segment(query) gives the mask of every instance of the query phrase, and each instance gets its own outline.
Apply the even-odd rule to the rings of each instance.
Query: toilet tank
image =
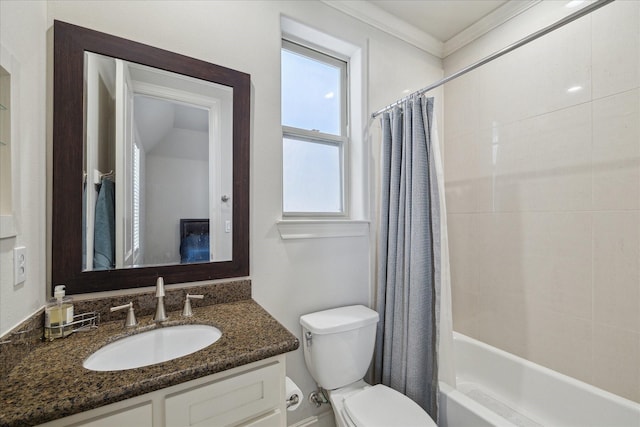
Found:
[[[326,310],[301,316],[300,321],[303,333],[302,337],[305,361],[310,373],[320,387],[330,390],[342,387],[363,379],[373,356],[377,323],[379,318],[378,313],[362,305],[355,305]]]

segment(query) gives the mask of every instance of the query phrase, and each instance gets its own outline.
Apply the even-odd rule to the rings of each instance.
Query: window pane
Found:
[[[336,145],[318,143],[288,138],[284,138],[283,151],[283,203],[285,212],[334,212],[338,213],[342,211],[340,146]]]
[[[134,141],[133,148],[133,196],[133,228],[132,232],[133,238],[133,251],[136,252],[140,250],[140,213],[141,197],[140,193],[141,181],[140,177],[141,173],[141,168],[140,149]]]
[[[341,135],[341,68],[283,49],[282,54],[282,125],[309,130],[317,130],[327,134]]]

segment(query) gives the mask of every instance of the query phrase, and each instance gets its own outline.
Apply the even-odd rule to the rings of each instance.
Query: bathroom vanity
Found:
[[[145,312],[138,315],[139,325],[135,328],[124,329],[122,319],[106,321],[93,331],[76,333],[66,338],[32,344],[29,352],[0,381],[0,425],[97,426],[130,425],[147,426],[222,425],[271,426],[286,425],[284,389],[285,377],[285,353],[299,348],[299,340],[252,299],[243,299],[196,307],[192,318],[183,318],[175,308],[170,308],[168,321],[157,326]],[[86,369],[82,365],[86,358],[107,344],[126,336],[160,327],[168,327],[190,323],[216,326],[223,334],[214,344],[194,353],[165,362],[128,370],[99,372]],[[144,306],[144,295],[133,303],[138,307]]]
[[[221,426],[286,426],[284,385],[285,371],[284,355],[280,355],[174,386],[47,423],[41,426],[53,427],[74,425],[73,426],[99,427],[135,425],[141,427]]]

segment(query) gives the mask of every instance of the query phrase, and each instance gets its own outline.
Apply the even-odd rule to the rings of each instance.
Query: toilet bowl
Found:
[[[373,355],[376,325],[378,321],[378,313],[362,305],[356,305],[321,311],[301,316],[300,321],[303,333],[303,347],[306,364],[311,374],[320,387],[326,390],[334,412],[337,427],[429,427],[437,425],[420,406],[406,396],[384,385],[369,385],[363,380]]]

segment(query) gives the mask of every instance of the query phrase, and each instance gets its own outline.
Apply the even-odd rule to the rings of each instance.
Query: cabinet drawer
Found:
[[[148,403],[143,405],[93,418],[88,420],[73,424],[69,424],[70,427],[104,427],[123,426],[152,427],[152,404]]]
[[[281,396],[280,390],[281,386],[280,367],[277,362],[266,366],[206,384],[178,393],[168,395],[165,401],[166,427],[203,426],[227,426],[237,424],[278,407]]]

